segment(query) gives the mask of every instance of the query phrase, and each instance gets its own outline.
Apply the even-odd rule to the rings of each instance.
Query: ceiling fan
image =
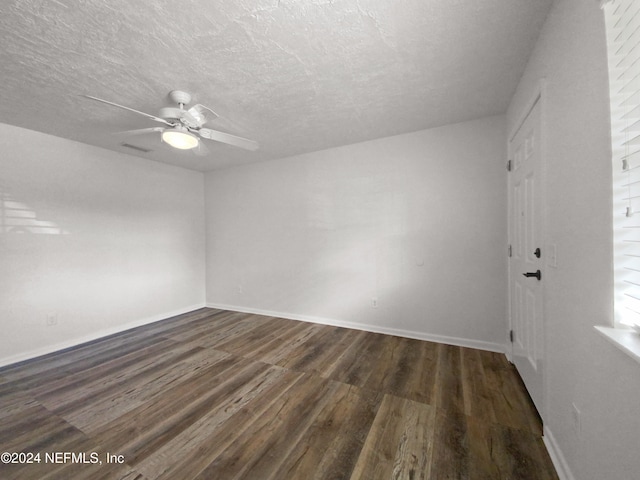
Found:
[[[162,141],[177,149],[188,150],[196,147],[205,148],[200,142],[200,138],[211,140],[253,151],[257,150],[259,146],[255,141],[212,129],[202,127],[209,121],[219,117],[209,108],[198,103],[188,109],[184,108],[191,102],[191,95],[183,91],[175,90],[169,93],[169,97],[178,107],[165,107],[160,109],[158,116],[146,113],[112,102],[89,95],[81,95],[81,96],[142,115],[165,125],[155,127],[126,131],[120,133],[133,135],[160,132]]]

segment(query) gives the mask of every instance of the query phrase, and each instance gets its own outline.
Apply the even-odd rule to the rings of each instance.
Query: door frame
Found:
[[[540,196],[541,214],[540,237],[543,254],[549,251],[546,240],[547,222],[546,210],[548,206],[546,189],[547,185],[547,142],[546,117],[547,107],[546,78],[541,78],[534,87],[533,93],[522,109],[517,121],[507,137],[507,150],[508,160],[513,160],[511,149],[512,142],[530,113],[538,103],[540,110],[539,130],[541,139],[539,143],[540,149],[538,172],[540,181],[538,192]],[[540,347],[542,358],[541,366],[542,384],[542,405],[538,406],[540,418],[544,421],[547,408],[547,369],[546,334],[547,330],[545,309],[546,288],[547,282],[542,282],[541,288],[542,302],[541,320],[543,341]],[[508,329],[506,333],[507,345],[505,349],[507,359],[513,364],[513,354],[514,344],[510,340],[510,333],[513,329],[514,322],[512,308],[513,294],[511,284],[512,277],[509,258],[507,266],[507,292],[508,296],[507,307]],[[513,201],[510,187],[510,176],[511,172],[507,172],[508,206],[507,211],[507,244],[512,245],[513,239],[511,238]],[[548,267],[548,261],[544,259],[542,266]],[[547,268],[543,268],[543,274],[546,278]]]

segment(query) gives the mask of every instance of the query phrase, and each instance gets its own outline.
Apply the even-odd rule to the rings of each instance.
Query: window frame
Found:
[[[636,0],[607,0],[602,3],[606,29],[611,121],[613,210],[614,306],[614,328],[640,328],[640,3]]]

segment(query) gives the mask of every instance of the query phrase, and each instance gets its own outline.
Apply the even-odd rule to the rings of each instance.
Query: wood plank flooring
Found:
[[[218,479],[300,480],[320,479],[439,479],[499,479],[554,480],[558,479],[541,439],[541,424],[516,372],[503,355],[453,346],[276,318],[210,309],[203,309],[0,370],[0,452],[40,453],[40,463],[0,463],[0,479]],[[116,462],[107,463],[107,454],[123,456]]]

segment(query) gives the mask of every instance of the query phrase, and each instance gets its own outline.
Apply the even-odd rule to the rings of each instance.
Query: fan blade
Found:
[[[150,127],[152,128],[148,128],[132,130],[118,132],[114,132],[113,135],[138,135],[156,132],[162,132],[164,129],[164,127]]]
[[[189,128],[198,129],[203,125],[202,119],[196,116],[192,115],[191,110],[187,111],[182,109],[180,119],[181,123]],[[197,116],[197,112],[196,113]]]
[[[174,125],[166,120],[156,116],[139,111],[128,107],[117,104],[112,102],[88,95],[83,94],[79,96],[81,96],[110,105],[123,109],[142,115],[155,121],[163,123],[167,125],[173,126]]]
[[[248,139],[211,129],[204,128],[196,131],[200,136],[204,138],[239,147],[245,149],[253,151],[257,150],[259,146],[257,142]]]
[[[196,104],[187,111],[197,122],[201,126],[209,121],[213,120],[219,116],[209,108],[201,104]]]
[[[204,142],[200,141],[199,142],[198,147],[192,149],[193,153],[197,156],[205,156],[212,152],[208,149],[210,148],[207,148]]]

